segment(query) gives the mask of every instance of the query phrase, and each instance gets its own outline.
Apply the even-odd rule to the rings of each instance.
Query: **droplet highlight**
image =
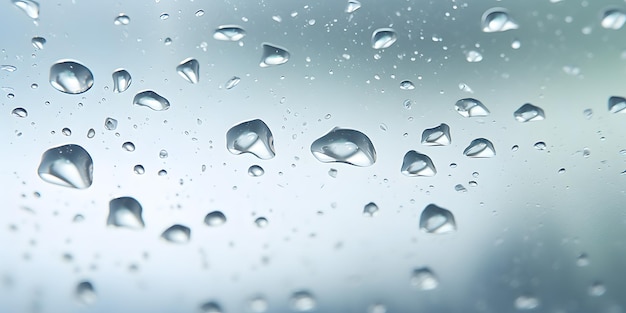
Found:
[[[533,105],[529,103],[525,103],[527,104],[522,105],[519,109],[514,112],[514,116],[517,121],[524,123],[524,122],[544,120],[545,118],[545,114],[543,110],[539,107]]]
[[[161,235],[161,238],[169,242],[174,243],[180,244],[189,242],[190,238],[190,232],[191,232],[190,228],[179,224],[175,224],[166,229]]]
[[[615,96],[611,96],[608,101],[608,106],[609,112],[614,113],[626,113],[626,98],[622,97]]]
[[[482,102],[476,99],[472,98],[465,98],[458,100],[455,104],[455,110],[461,115],[465,117],[477,117],[488,116],[490,112]]]
[[[209,213],[205,216],[204,223],[209,226],[213,227],[220,226],[226,223],[227,220],[225,215],[220,211],[214,211]]]
[[[239,26],[235,25],[221,25],[214,31],[213,38],[217,40],[224,41],[238,41],[245,37],[246,33],[244,29]]]
[[[37,19],[39,16],[39,9],[40,11],[39,3],[35,1],[29,0],[12,0],[13,5],[14,5],[20,9],[28,16],[32,19]]]
[[[617,30],[621,29],[626,22],[626,13],[620,10],[616,9],[607,9],[603,14],[601,21],[601,26],[606,29]]]

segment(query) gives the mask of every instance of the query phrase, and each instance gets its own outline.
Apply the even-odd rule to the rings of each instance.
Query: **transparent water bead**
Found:
[[[315,310],[317,304],[315,298],[310,292],[302,290],[304,291],[299,291],[295,292],[291,295],[290,302],[291,307],[293,311],[300,312],[306,312]]]
[[[357,166],[364,167],[370,166],[375,163],[377,155],[374,147],[370,139],[364,134],[356,130],[335,127],[325,135],[319,138],[313,142],[310,149],[315,158],[324,163],[336,162],[345,163]]]
[[[601,21],[601,26],[606,29],[610,29],[615,30],[621,29],[626,22],[626,13],[620,10],[616,9],[607,9],[603,14]]]
[[[422,132],[421,143],[428,146],[443,146],[451,144],[451,140],[450,129],[448,125],[443,123],[438,126],[433,128],[426,129]]]
[[[509,30],[518,29],[519,25],[515,22],[506,9],[502,8],[492,8],[483,13],[481,21],[482,31],[487,33],[496,32],[501,32]]]
[[[253,177],[258,177],[262,176],[265,172],[263,168],[261,166],[257,165],[253,165],[249,167],[248,171],[248,175],[249,175]]]
[[[235,25],[221,25],[214,31],[213,36],[214,39],[222,41],[238,41],[245,37],[246,33],[244,29],[239,26]]]
[[[162,238],[167,241],[172,243],[176,243],[180,244],[189,242],[190,238],[190,232],[191,232],[190,228],[179,224],[175,224],[166,229],[161,235],[161,239]]]
[[[200,306],[201,313],[223,313],[221,306],[216,302],[214,301],[209,301],[204,303]]]
[[[379,208],[374,202],[370,202],[364,206],[363,213],[364,216],[371,217],[372,217],[378,214]]]
[[[91,282],[87,281],[83,281],[78,283],[75,289],[75,294],[77,301],[85,305],[89,305],[95,303],[97,299],[97,295],[93,286]]]
[[[400,83],[400,89],[403,90],[411,90],[415,89],[415,85],[410,81],[409,80],[405,80]]]
[[[199,63],[196,59],[188,58],[180,62],[176,69],[177,73],[184,79],[190,83],[195,84],[199,83]]]
[[[255,220],[254,222],[256,226],[260,228],[264,228],[268,226],[269,222],[265,217],[260,217],[256,219]]]
[[[170,105],[169,101],[155,92],[151,90],[146,90],[136,94],[133,100],[134,105],[147,107],[153,110],[158,111],[163,111],[169,109]]]
[[[19,107],[18,108],[14,108],[11,113],[14,117],[23,118],[27,117],[28,115],[28,113],[26,109]]]
[[[361,2],[357,0],[348,0],[347,6],[346,7],[344,11],[349,14],[353,13],[361,7]]]
[[[427,155],[419,153],[413,150],[406,152],[404,157],[401,169],[401,173],[406,176],[412,177],[421,176],[430,177],[435,176],[437,172],[435,167],[431,159]]]
[[[2,70],[8,72],[15,72],[17,69],[18,68],[12,65],[0,65],[0,70]],[[10,90],[12,91],[13,89],[11,88]],[[13,94],[8,94],[11,95]]]
[[[514,112],[514,116],[517,121],[522,122],[537,121],[545,119],[545,114],[543,110],[539,107],[533,105],[527,102]]]
[[[461,115],[465,117],[477,117],[488,116],[490,112],[482,102],[476,99],[472,98],[465,98],[458,100],[455,104],[455,110]]]
[[[105,128],[106,129],[110,131],[117,129],[118,123],[119,122],[115,119],[110,117],[107,117],[105,120],[104,124]]]
[[[420,216],[420,220],[419,224],[421,230],[427,233],[440,234],[455,232],[457,228],[455,220],[453,214],[448,210],[437,206],[433,204],[429,204],[422,212]]]
[[[241,80],[241,78],[236,76],[234,76],[228,80],[225,84],[225,89],[228,90],[232,89],[233,88],[239,84]]]
[[[114,20],[114,25],[118,26],[123,25],[128,25],[130,22],[131,21],[129,16],[124,14],[119,14]]]
[[[439,280],[429,267],[423,267],[419,268],[413,270],[410,280],[410,284],[414,287],[420,290],[432,290],[437,288],[439,284]]]
[[[227,149],[233,154],[251,153],[261,159],[272,159],[275,155],[273,137],[272,133],[267,125],[261,119],[255,119],[238,124],[232,127],[228,130],[226,135]]]
[[[124,69],[118,69],[113,72],[112,76],[113,82],[114,87],[113,90],[115,93],[121,93],[127,90],[130,86],[132,82],[132,78],[129,72]]]
[[[531,310],[537,308],[540,304],[540,302],[538,298],[531,296],[527,295],[524,295],[517,297],[514,302],[514,307],[518,310]]]
[[[225,215],[220,211],[214,211],[207,214],[204,219],[204,223],[209,226],[213,227],[218,226],[225,224],[227,220]]]
[[[145,225],[142,216],[142,206],[137,200],[131,197],[119,197],[111,200],[109,204],[109,213],[107,221],[107,226],[112,226],[133,229],[142,229]]]
[[[588,294],[591,296],[597,297],[601,296],[605,294],[607,290],[606,286],[600,281],[594,281],[588,288]]]
[[[371,38],[371,42],[372,48],[377,49],[382,49],[387,48],[394,44],[397,40],[397,34],[395,30],[391,28],[379,28],[374,31]]]
[[[37,49],[41,50],[42,48],[43,50],[44,46],[46,43],[47,42],[45,38],[41,37],[33,37],[31,40],[32,45]]]
[[[626,98],[622,97],[615,96],[611,96],[608,101],[608,106],[609,112],[614,113],[626,113]]]
[[[94,78],[92,73],[88,68],[81,64],[70,60],[61,60],[52,65],[50,69],[49,82],[55,89],[68,94],[77,94],[84,93],[92,87],[94,83]]]
[[[466,156],[473,158],[490,158],[496,155],[495,149],[492,143],[488,140],[484,138],[478,138],[474,139],[464,151],[463,154]]]
[[[263,52],[260,63],[260,67],[268,67],[280,65],[288,62],[290,57],[290,53],[285,49],[265,42],[262,46]]]
[[[32,19],[38,19],[39,15],[40,7],[38,2],[30,0],[11,0],[11,1],[14,5],[20,9],[28,16]]]
[[[41,179],[49,183],[79,189],[84,189],[90,187],[93,181],[93,161],[90,155],[85,149],[78,145],[71,144],[60,146],[49,149],[43,153],[38,170],[38,174]]]

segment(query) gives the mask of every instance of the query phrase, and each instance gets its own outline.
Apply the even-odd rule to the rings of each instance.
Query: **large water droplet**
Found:
[[[227,148],[230,152],[234,154],[250,153],[261,159],[270,159],[274,157],[275,153],[273,141],[273,136],[267,125],[262,120],[256,119],[255,120],[247,121],[231,127],[226,134]]]
[[[132,80],[130,73],[124,69],[118,69],[113,72],[112,76],[114,87],[114,92],[117,93],[121,93],[125,91],[130,87]]]
[[[405,154],[402,165],[401,169],[401,173],[405,175],[410,177],[421,176],[431,177],[435,175],[437,171],[431,159],[427,155],[421,154],[413,150],[411,150]]]
[[[120,26],[121,25],[128,25],[130,22],[130,17],[124,14],[119,14],[114,20],[114,25]]]
[[[221,25],[214,31],[213,38],[217,40],[226,41],[238,41],[242,39],[246,34],[245,30],[240,27],[236,25]]]
[[[458,100],[455,104],[455,110],[461,115],[465,117],[474,117],[487,116],[490,112],[482,102],[476,99],[472,98],[465,98]]]
[[[414,287],[420,290],[432,290],[437,288],[439,284],[439,281],[435,274],[427,267],[418,268],[413,270],[410,280],[410,284]]]
[[[397,40],[397,34],[395,30],[391,28],[379,28],[381,29],[376,29],[373,33],[371,38],[371,42],[372,48],[377,49],[382,49],[387,48],[394,44]]]
[[[608,107],[610,112],[613,113],[626,113],[626,98],[622,97],[615,96],[611,96],[608,101]]]
[[[230,89],[234,88],[241,80],[240,77],[234,76],[228,80],[225,84],[225,89],[229,90]]]
[[[423,145],[434,146],[441,146],[450,145],[451,141],[450,129],[448,125],[443,123],[438,126],[433,128],[425,129],[422,134],[421,142]]]
[[[185,243],[189,242],[190,238],[190,228],[179,224],[175,224],[164,231],[161,235],[162,238],[169,242],[176,243]]]
[[[602,27],[606,29],[619,30],[626,22],[626,13],[623,12],[617,9],[609,9],[604,12],[601,22]]]
[[[43,153],[38,170],[38,174],[44,181],[58,185],[80,189],[84,189],[91,186],[93,179],[93,162],[91,157],[85,149],[78,145],[72,144],[52,148]]]
[[[19,8],[31,18],[36,20],[39,16],[39,9],[40,11],[39,3],[35,1],[29,0],[12,0],[12,2],[15,6]]]
[[[75,295],[78,301],[83,304],[88,305],[95,303],[97,299],[97,295],[93,286],[91,282],[87,281],[81,281],[76,287],[75,291]]]
[[[193,84],[197,84],[199,81],[199,62],[195,59],[189,58],[182,61],[176,68],[177,73],[187,81]]]
[[[218,226],[225,224],[227,220],[225,215],[220,211],[214,211],[209,213],[205,216],[204,223],[209,226],[213,227]]]
[[[214,301],[210,301],[202,304],[200,307],[202,313],[221,313],[223,312],[220,305],[216,302]]]
[[[463,152],[466,156],[474,158],[490,158],[496,155],[495,149],[492,143],[488,140],[484,138],[478,138],[473,140],[467,148]]]
[[[316,300],[310,292],[306,291],[298,291],[293,293],[290,299],[291,308],[297,312],[305,312],[314,310],[316,307]]]
[[[374,165],[377,156],[375,149],[369,138],[364,134],[356,130],[348,129],[343,129],[336,127],[328,133],[313,142],[310,149],[314,156],[320,161],[325,163],[334,162],[339,162],[364,167]]]
[[[142,206],[137,200],[131,197],[119,197],[111,200],[109,204],[109,213],[106,225],[133,229],[142,229],[145,225],[142,216]]]
[[[263,50],[263,54],[259,65],[262,67],[267,67],[279,65],[286,63],[290,57],[290,53],[286,49],[279,47],[266,43],[262,44]]]
[[[32,45],[37,49],[41,50],[42,48],[43,50],[45,43],[46,45],[46,39],[42,37],[33,37],[31,40]]]
[[[248,170],[248,174],[253,177],[259,177],[263,175],[264,174],[264,170],[261,166],[257,165],[251,165]]]
[[[545,119],[545,114],[543,110],[539,107],[533,105],[529,103],[525,103],[527,104],[522,105],[519,109],[514,112],[514,116],[517,121],[522,122],[537,121]]]
[[[348,1],[347,5],[344,12],[350,14],[353,13],[361,7],[361,2],[357,0],[348,0]]]
[[[531,310],[537,308],[540,304],[540,302],[538,298],[531,296],[527,295],[524,295],[517,297],[514,302],[514,305],[516,309],[521,310]]]
[[[28,113],[26,109],[22,108],[16,108],[12,110],[12,115],[16,117],[23,118],[27,117],[28,115]]]
[[[420,218],[420,229],[425,232],[429,233],[440,234],[452,232],[456,231],[456,227],[457,228],[453,214],[448,210],[437,206],[433,204],[429,204],[422,212]]]
[[[150,90],[146,90],[138,93],[134,96],[133,105],[144,106],[156,111],[161,111],[169,109],[170,105],[169,101],[155,92]]]
[[[500,32],[519,28],[519,25],[511,17],[507,10],[502,8],[492,8],[483,13],[481,25],[482,31],[487,33],[496,32]]]
[[[62,60],[51,66],[49,78],[50,84],[56,89],[62,92],[70,94],[79,94],[87,91],[93,86],[94,80],[92,72],[85,66],[76,62],[67,60]]]

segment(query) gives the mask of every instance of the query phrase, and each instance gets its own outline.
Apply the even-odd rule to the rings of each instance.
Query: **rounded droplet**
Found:
[[[466,61],[470,63],[475,63],[479,62],[483,60],[483,57],[481,53],[477,51],[473,50],[466,52]]]
[[[214,301],[204,302],[200,307],[200,309],[202,313],[223,313],[221,306],[216,302]]]
[[[90,187],[93,181],[93,162],[91,157],[85,149],[78,145],[72,144],[56,147],[47,150],[43,153],[38,170],[38,174],[42,180],[53,184],[80,189],[84,189]]]
[[[164,169],[162,169],[158,171],[158,176],[165,176],[167,175],[167,171]]]
[[[545,142],[539,141],[541,142],[537,142],[534,144],[534,148],[538,150],[545,150],[547,146]]]
[[[490,158],[495,156],[496,152],[494,147],[492,143],[488,140],[484,138],[478,138],[474,139],[464,151],[463,154],[469,157],[474,158]]]
[[[506,9],[500,8],[491,8],[483,14],[481,23],[482,31],[487,33],[496,32],[501,32],[516,29],[520,26],[512,18]]]
[[[614,113],[626,113],[626,98],[622,97],[615,96],[611,96],[608,101],[608,106],[609,112]]]
[[[601,26],[606,29],[610,29],[615,30],[621,29],[626,22],[626,13],[620,10],[616,9],[607,9],[603,14],[601,22]]]
[[[257,227],[261,228],[265,228],[269,224],[268,220],[264,217],[260,217],[256,219],[255,220],[254,222]]]
[[[95,135],[95,130],[92,128],[91,127],[88,131],[87,136],[87,138],[93,138]]]
[[[519,109],[514,112],[514,116],[517,121],[522,122],[537,121],[545,119],[545,114],[543,110],[539,107],[533,105],[529,103],[525,103],[527,104],[522,105]]]
[[[250,311],[254,312],[255,313],[262,313],[267,311],[269,307],[269,305],[266,299],[260,296],[259,296],[250,300],[249,305]]]
[[[166,229],[161,235],[161,239],[162,238],[167,241],[172,243],[176,243],[180,244],[189,242],[190,238],[190,228],[179,224],[176,224]]]
[[[12,0],[11,2],[17,7],[23,11],[26,15],[33,19],[37,19],[39,16],[39,9],[40,11],[39,3],[35,1],[31,0]]]
[[[159,151],[159,158],[163,159],[167,158],[169,154],[168,153],[166,150],[163,149]]]
[[[105,128],[106,129],[110,131],[114,130],[117,128],[118,122],[116,119],[109,117],[107,117],[104,124]]]
[[[337,177],[338,171],[336,169],[332,168],[330,170],[329,168],[328,174],[330,177],[335,178]]]
[[[126,151],[131,152],[135,151],[135,145],[131,142],[125,142],[122,144],[122,148]]]
[[[160,16],[161,21],[162,20],[166,20],[169,19],[170,15],[167,13],[162,13]]]
[[[81,64],[73,61],[63,60],[51,65],[49,78],[50,84],[56,89],[62,92],[70,94],[77,94],[84,93],[92,87],[94,82],[94,78],[92,73],[88,68]]]
[[[270,159],[274,157],[275,153],[272,133],[266,124],[262,120],[256,119],[249,121],[243,122],[232,127],[228,131],[226,135],[227,149],[233,154],[251,153],[261,159]]]
[[[446,233],[455,232],[457,228],[455,220],[453,214],[448,210],[437,206],[433,204],[429,204],[422,212],[420,216],[420,220],[419,224],[421,230],[427,233],[440,234]]]
[[[413,271],[410,280],[410,284],[414,287],[420,290],[432,290],[437,288],[439,284],[439,281],[435,274],[427,267],[418,268]]]
[[[145,173],[145,170],[143,166],[141,165],[135,165],[133,169],[135,173],[135,174],[142,175]]]
[[[411,90],[415,89],[415,85],[410,81],[406,80],[400,83],[400,89],[403,90]]]
[[[487,116],[490,112],[482,102],[476,99],[472,98],[465,98],[458,100],[455,104],[455,110],[461,115],[465,117],[476,117]]]
[[[114,20],[114,25],[128,25],[130,22],[130,17],[124,14],[119,14]]]
[[[413,150],[411,150],[405,154],[401,168],[401,173],[406,176],[412,177],[421,176],[430,177],[435,176],[437,172],[435,167],[431,159],[427,155],[421,154]]]
[[[361,2],[357,0],[348,0],[348,1],[347,5],[344,12],[350,14],[353,13],[361,7]]]
[[[588,289],[588,293],[590,296],[594,296],[596,297],[601,296],[605,294],[607,290],[606,286],[600,281],[595,281],[590,285]]]
[[[345,163],[357,166],[364,167],[370,166],[375,163],[377,155],[374,147],[370,139],[364,134],[356,130],[339,128],[335,127],[328,133],[313,142],[310,149],[315,158],[324,163],[335,162]]]
[[[12,115],[19,118],[24,118],[28,116],[28,113],[26,109],[19,107],[21,108],[14,108],[12,111]]]
[[[163,111],[169,109],[170,105],[169,101],[155,92],[150,90],[139,92],[139,93],[135,95],[133,102],[134,105],[147,107],[153,110],[158,111]]]
[[[63,128],[61,132],[64,136],[71,136],[72,132],[71,133],[71,129],[67,128]]]
[[[302,290],[304,291],[298,291],[293,293],[290,299],[291,309],[297,312],[306,312],[314,310],[316,307],[316,301],[313,295],[310,292]]]
[[[534,309],[538,307],[540,303],[539,299],[535,297],[527,295],[524,295],[517,297],[514,302],[514,307],[518,310],[530,310]]]
[[[177,73],[183,78],[190,83],[195,84],[199,83],[199,62],[195,59],[189,58],[182,61],[176,68]]]
[[[262,67],[267,67],[279,65],[286,63],[290,57],[290,53],[286,49],[267,43],[262,44],[263,50],[263,54],[259,65]]]
[[[425,129],[422,134],[421,144],[429,146],[443,146],[451,144],[451,140],[450,129],[448,125],[443,123],[438,126],[433,128]]]
[[[244,29],[239,26],[235,25],[221,25],[214,31],[213,38],[217,40],[226,41],[238,41],[245,37],[246,33]]]
[[[241,80],[239,77],[235,76],[234,76],[228,80],[225,84],[225,89],[229,90],[233,88],[237,85],[238,85]]]
[[[205,224],[212,227],[219,226],[223,225],[227,220],[225,215],[220,211],[215,211],[208,213],[205,217],[204,222]]]
[[[75,293],[76,299],[81,303],[85,305],[89,305],[95,303],[97,299],[97,295],[93,286],[91,282],[87,281],[82,281],[76,286]]]
[[[372,48],[377,49],[382,49],[387,48],[394,44],[397,40],[397,34],[395,30],[391,28],[379,28],[373,32],[371,39]]]
[[[41,50],[42,48],[43,50],[45,43],[46,45],[46,39],[42,37],[33,37],[31,40],[32,45],[37,49]]]
[[[248,170],[248,174],[253,177],[258,177],[262,176],[265,172],[263,168],[261,166],[257,165],[251,165]]]
[[[582,253],[577,257],[576,261],[576,265],[580,267],[585,267],[589,265],[590,263],[589,257],[586,253]]]
[[[142,216],[142,206],[137,200],[131,197],[119,197],[111,200],[109,204],[109,214],[107,220],[107,225],[110,226],[133,229],[142,229],[145,225]]]
[[[124,69],[118,69],[113,72],[112,77],[114,86],[113,91],[116,93],[121,93],[125,91],[130,87],[132,80],[130,73]]]
[[[370,202],[364,206],[363,213],[364,216],[371,217],[376,216],[379,210],[379,209],[377,205],[373,202]]]

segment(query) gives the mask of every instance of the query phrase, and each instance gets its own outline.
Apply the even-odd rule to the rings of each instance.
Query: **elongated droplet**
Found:
[[[313,142],[310,149],[313,155],[321,162],[327,163],[334,162],[346,163],[352,165],[364,167],[374,165],[377,156],[375,149],[370,139],[364,134],[356,130],[339,128],[335,127],[328,133]]]
[[[457,228],[453,214],[450,211],[430,203],[422,212],[420,218],[420,229],[426,233],[441,234],[446,233],[455,232]]]
[[[142,216],[142,206],[137,200],[131,197],[119,197],[121,198],[116,198],[110,201],[109,206],[109,213],[107,221],[107,225],[132,229],[142,229],[145,225]]]
[[[465,117],[476,117],[487,116],[490,112],[482,102],[476,99],[472,98],[465,98],[458,100],[455,104],[455,110],[461,115]]]
[[[626,98],[622,97],[615,96],[611,96],[608,101],[608,104],[609,112],[614,113],[626,113]]]
[[[12,65],[0,65],[0,70],[2,70],[8,72],[15,72],[17,69],[18,68]]]
[[[506,9],[500,8],[491,8],[483,14],[481,23],[482,31],[486,33],[497,32],[501,32],[516,29],[520,27],[512,18]]]
[[[241,80],[239,77],[235,76],[234,76],[228,80],[225,84],[225,89],[229,90],[230,89],[234,88],[237,84],[238,85]]]
[[[522,105],[519,109],[514,112],[514,116],[517,121],[522,122],[537,121],[545,119],[545,114],[543,110],[539,107],[533,105],[529,103],[525,103],[527,104]]]
[[[266,124],[262,120],[256,119],[255,120],[247,121],[234,126],[229,129],[226,135],[227,149],[234,154],[250,153],[261,159],[270,159],[274,157],[275,153],[272,133]]]
[[[387,48],[394,44],[397,40],[397,34],[395,30],[391,28],[379,28],[374,31],[371,38],[371,42],[372,48],[377,49],[382,49]]]
[[[43,50],[45,43],[46,45],[46,39],[42,37],[33,37],[31,40],[32,45],[37,49],[41,50],[42,48]]]
[[[130,87],[132,80],[130,73],[124,69],[118,69],[113,72],[112,76],[114,87],[114,92],[117,93],[121,93],[125,91]]]
[[[127,25],[129,24],[131,20],[129,16],[122,13],[121,12],[114,20],[114,25],[118,26],[123,25]]]
[[[89,305],[95,303],[97,299],[97,295],[93,286],[91,282],[87,281],[82,281],[76,286],[75,293],[77,300],[81,303],[85,305]]]
[[[70,94],[77,94],[84,93],[92,87],[94,82],[94,78],[92,72],[85,66],[76,62],[67,60],[62,60],[51,66],[49,78],[50,84],[56,89],[62,92]]]
[[[347,5],[344,12],[350,14],[353,13],[361,7],[361,2],[357,0],[349,0]]]
[[[514,305],[517,310],[531,310],[537,308],[540,304],[540,302],[538,298],[531,296],[527,295],[524,295],[517,297],[514,302]]]
[[[378,214],[379,208],[374,202],[370,202],[364,206],[363,213],[364,216],[371,217],[372,217]]]
[[[427,267],[418,268],[413,270],[410,280],[410,284],[414,287],[420,290],[432,290],[437,288],[439,284],[439,281],[436,275]]]
[[[488,140],[484,138],[478,138],[473,140],[467,148],[463,152],[466,156],[474,158],[490,158],[496,155],[495,149],[492,143]]]
[[[279,65],[286,63],[290,57],[290,53],[286,49],[266,43],[262,44],[263,50],[263,54],[259,65],[262,67],[267,67]]]
[[[39,9],[40,11],[39,3],[35,1],[29,0],[12,0],[12,2],[15,6],[19,8],[31,18],[36,20],[39,16]]]
[[[182,61],[176,68],[177,73],[187,81],[193,84],[197,84],[199,81],[199,62],[195,59],[189,58]]]
[[[239,26],[235,25],[221,25],[214,31],[213,38],[217,40],[224,41],[238,41],[245,37],[246,33],[244,29]]]
[[[412,177],[421,176],[430,177],[435,176],[437,172],[435,167],[431,159],[427,155],[421,154],[413,150],[411,150],[405,154],[402,165],[401,169],[401,173],[407,176]]]
[[[38,170],[39,177],[47,182],[63,186],[80,189],[84,189],[91,186],[93,179],[93,162],[91,157],[85,149],[78,145],[72,144],[52,148],[43,153]]]
[[[434,146],[443,146],[451,144],[451,140],[450,129],[448,125],[443,123],[438,126],[433,128],[425,129],[422,134],[421,142],[423,145]]]
[[[175,224],[164,231],[161,235],[163,239],[169,242],[176,243],[185,243],[189,242],[190,238],[190,228],[179,224]]]
[[[225,215],[220,211],[214,211],[209,213],[205,216],[205,217],[204,221],[206,225],[213,227],[218,226],[225,224],[227,220]]]
[[[606,29],[610,29],[615,30],[621,29],[626,22],[626,13],[617,9],[609,9],[604,12],[601,22],[601,26]]]
[[[163,111],[169,109],[170,105],[169,101],[155,92],[150,90],[146,90],[135,95],[133,102],[133,105],[144,106],[156,111]]]
[[[315,298],[310,292],[302,290],[304,291],[298,291],[293,293],[290,300],[292,310],[299,312],[306,312],[311,311],[315,309],[317,304]]]
[[[200,309],[202,313],[223,313],[221,306],[216,302],[214,301],[204,302],[200,307]]]

